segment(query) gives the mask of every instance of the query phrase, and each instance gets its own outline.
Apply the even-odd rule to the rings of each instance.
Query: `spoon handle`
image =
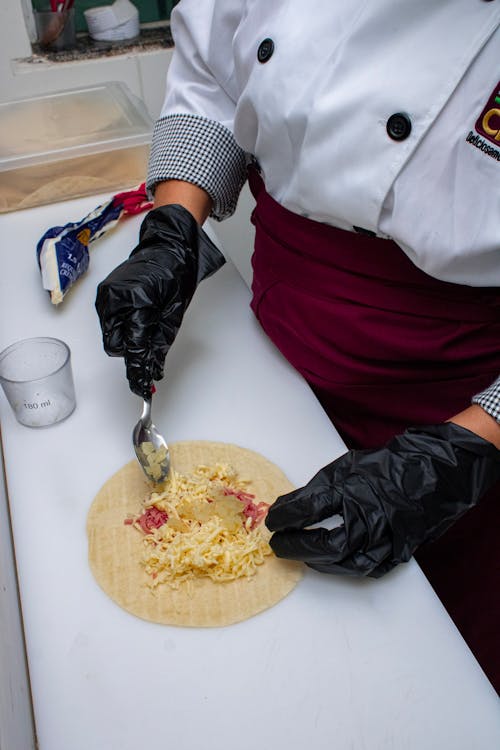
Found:
[[[148,400],[144,399],[143,402],[143,410],[141,416],[141,421],[144,427],[148,428],[151,424],[151,399]]]

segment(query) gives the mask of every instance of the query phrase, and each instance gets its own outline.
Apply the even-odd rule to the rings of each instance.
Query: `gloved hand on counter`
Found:
[[[276,556],[303,561],[320,572],[380,577],[401,562],[407,562],[420,545],[439,536],[482,497],[500,478],[500,451],[493,445],[467,429],[452,423],[408,429],[404,434],[395,437],[379,450],[351,450],[318,472],[305,487],[278,498],[269,510],[265,523],[273,533],[270,543]],[[322,528],[308,529],[304,528],[337,514],[343,518],[343,525],[331,530]]]
[[[225,262],[224,257],[186,209],[179,205],[167,205],[156,208],[147,214],[141,226],[139,243],[127,260],[114,269],[98,286],[96,304],[103,334],[104,349],[110,356],[121,356],[125,358],[127,376],[131,390],[142,398],[150,398],[153,380],[160,380],[163,376],[165,357],[177,334],[185,312],[199,282],[219,269]]]

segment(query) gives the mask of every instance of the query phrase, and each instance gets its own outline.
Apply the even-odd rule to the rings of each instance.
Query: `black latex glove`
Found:
[[[269,543],[277,556],[303,561],[316,570],[323,572],[380,577],[399,563],[408,561],[421,543],[437,538],[456,520],[478,501],[484,493],[500,479],[500,452],[493,445],[466,429],[451,423],[409,429],[379,450],[352,450],[319,471],[305,487],[278,498],[269,510],[266,520],[269,529],[276,532]],[[303,528],[336,514],[343,518],[343,525],[333,530]]]
[[[147,214],[140,228],[140,241],[128,259],[111,272],[97,288],[96,307],[102,328],[104,349],[110,356],[121,356],[125,358],[127,376],[131,390],[142,398],[150,398],[153,381],[161,379],[166,355],[175,338],[189,303],[199,282],[213,273],[225,263],[224,257],[188,211],[179,205],[169,205],[156,208]]]

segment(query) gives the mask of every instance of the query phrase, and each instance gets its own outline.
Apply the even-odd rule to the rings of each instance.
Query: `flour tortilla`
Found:
[[[181,626],[208,627],[229,625],[246,619],[276,604],[290,592],[301,578],[303,565],[278,559],[271,553],[252,578],[245,578],[227,582],[214,582],[207,578],[197,579],[181,583],[177,590],[163,583],[153,592],[147,587],[148,577],[140,563],[143,536],[135,529],[123,522],[128,515],[138,516],[141,512],[143,499],[149,494],[150,488],[136,460],[127,464],[106,482],[94,500],[88,514],[87,523],[90,568],[100,587],[122,608],[143,619],[157,623]],[[217,463],[230,464],[242,479],[252,480],[247,489],[257,496],[255,501],[271,503],[280,495],[290,491],[294,488],[279,468],[257,453],[234,445],[204,441],[187,441],[170,445],[172,466],[179,473],[188,474],[199,464],[212,465]]]

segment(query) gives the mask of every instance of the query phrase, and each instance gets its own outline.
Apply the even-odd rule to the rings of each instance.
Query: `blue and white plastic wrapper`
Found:
[[[51,302],[56,305],[60,304],[69,290],[87,270],[89,266],[89,245],[115,227],[121,218],[127,215],[140,213],[151,208],[152,204],[148,202],[144,184],[132,190],[118,194],[105,203],[97,207],[80,221],[50,228],[37,243],[36,251],[38,263],[41,273],[43,288],[50,293]]]

